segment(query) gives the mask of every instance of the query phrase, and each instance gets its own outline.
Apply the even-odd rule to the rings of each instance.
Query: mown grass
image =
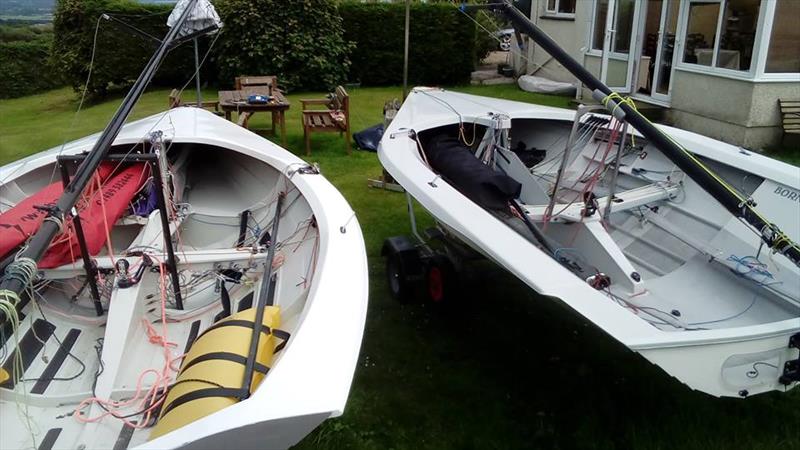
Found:
[[[403,194],[367,188],[366,180],[380,175],[381,170],[375,154],[357,151],[347,157],[342,139],[335,135],[314,135],[312,160],[320,163],[324,175],[342,191],[357,213],[367,244],[370,273],[370,308],[358,368],[344,416],[326,422],[297,446],[302,449],[512,448],[613,449],[800,449],[800,391],[756,396],[747,400],[718,399],[693,391],[617,343],[559,303],[536,295],[511,275],[487,262],[477,263],[464,280],[464,296],[447,308],[434,308],[422,302],[400,305],[388,296],[380,247],[385,237],[410,233]],[[20,99],[0,101],[0,164],[102,129],[120,99],[86,107],[71,127],[76,102],[70,90],[62,89]],[[400,96],[400,88],[351,88],[354,131],[380,122],[383,101]],[[565,98],[527,94],[511,86],[456,88],[473,93],[565,107]],[[301,93],[288,96],[294,105],[287,116],[288,148],[298,154],[304,153],[298,99],[321,94]],[[141,117],[160,111],[166,106],[167,90],[149,91],[137,106],[133,117]],[[250,124],[257,130],[268,127],[264,116],[256,115]]]

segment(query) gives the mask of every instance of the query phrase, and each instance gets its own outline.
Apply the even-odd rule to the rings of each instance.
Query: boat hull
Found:
[[[227,283],[233,310],[240,309],[262,288],[266,251],[258,248],[256,239],[276,211],[269,198],[280,191],[288,192],[278,243],[281,260],[273,263],[275,304],[281,308],[281,328],[291,336],[252,396],[152,440],[149,428],[134,429],[111,416],[85,424],[74,419],[77,404],[91,396],[119,400],[134,396],[141,370],[164,366],[163,350],[144,325],[146,321],[160,335],[163,322],[158,309],[159,269],[144,271],[141,281],[128,288],[115,287],[103,292],[106,314],[97,318],[92,310],[47,293],[20,309],[25,316],[16,335],[24,341],[34,328],[45,344],[25,350],[34,352],[23,377],[37,379],[48,370],[55,351],[67,351],[84,361],[83,375],[72,381],[51,381],[44,388],[31,391],[33,383],[21,382],[12,389],[0,389],[0,412],[4,429],[15,431],[0,433],[0,448],[28,448],[45,440],[59,448],[287,448],[295,444],[326,419],[343,414],[356,366],[366,317],[368,293],[367,264],[363,236],[353,210],[334,187],[300,158],[247,130],[198,108],[177,108],[126,125],[114,143],[114,152],[147,142],[152,131],[161,130],[170,152],[189,155],[172,158],[170,169],[176,173],[185,162],[186,177],[173,177],[173,190],[184,192],[179,217],[170,223],[183,282],[223,270],[249,270],[248,283]],[[188,282],[185,311],[168,305],[162,309],[169,320],[164,330],[174,359],[189,348],[198,334],[214,323],[220,311],[220,287],[211,276],[195,284]],[[0,197],[4,205],[16,203],[38,185],[46,185],[57,155],[76,155],[91,148],[97,134],[0,167]],[[140,257],[128,254],[125,246],[144,248],[160,261],[164,258],[157,210],[145,218],[126,217],[115,225],[111,235],[117,259],[124,253],[134,267]],[[84,274],[80,263],[44,270],[41,275],[54,283],[68,283]],[[254,214],[244,246],[236,246],[241,212],[247,208]],[[63,378],[81,369],[75,359],[66,355],[55,373]],[[98,267],[114,267],[109,254],[94,255]],[[18,406],[26,410],[38,429],[31,430],[18,413]],[[103,410],[96,403],[84,410],[86,417],[102,416]],[[14,352],[15,339],[4,341],[5,356]],[[240,170],[235,177],[225,175],[227,167]],[[144,377],[143,388],[148,390],[153,378]]]
[[[692,388],[716,396],[743,397],[772,390],[787,391],[798,383],[783,383],[779,379],[787,362],[799,359],[800,351],[789,345],[790,338],[800,332],[800,314],[796,303],[800,295],[800,279],[796,267],[781,265],[781,288],[790,295],[786,302],[757,313],[773,319],[735,322],[729,327],[711,323],[680,331],[654,325],[608,298],[605,292],[596,290],[539,248],[532,239],[467,198],[429,167],[420,155],[417,140],[408,138],[410,129],[418,136],[428,130],[471,123],[490,127],[492,113],[508,116],[512,121],[535,120],[569,129],[575,113],[571,111],[418,87],[411,94],[384,136],[379,149],[379,157],[384,167],[436,220],[446,232],[495,262],[542,295],[562,301],[612,337]],[[682,130],[661,127],[665,131],[704,158],[736,167],[747,167],[752,178],[764,179],[753,198],[770,217],[777,217],[783,229],[795,240],[800,233],[800,210],[797,205],[774,198],[776,190],[787,189],[791,192],[800,192],[800,169]],[[631,304],[656,299],[656,287],[662,292],[674,291],[685,317],[694,305],[708,304],[698,310],[696,322],[705,323],[709,315],[715,320],[748,306],[750,296],[726,305],[726,296],[752,287],[745,284],[726,287],[715,295],[691,277],[698,267],[710,276],[726,279],[734,269],[712,264],[701,255],[683,260],[678,268],[662,276],[652,276],[651,291],[630,283],[640,293],[628,292]],[[744,226],[712,203],[700,205],[713,218],[716,240],[708,239],[716,245],[735,247],[732,242],[756,253],[759,240],[736,227]],[[592,228],[591,224],[579,221],[553,225],[550,236],[557,236],[557,229]],[[695,193],[689,182],[684,182],[686,192],[693,193],[686,206],[698,199],[705,201],[702,193]],[[755,309],[767,304],[754,296]],[[512,125],[511,137],[522,135]],[[621,234],[616,233],[613,240],[619,243]],[[604,237],[602,230],[590,236]]]

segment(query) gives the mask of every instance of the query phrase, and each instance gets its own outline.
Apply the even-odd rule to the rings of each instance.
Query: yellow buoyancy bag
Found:
[[[163,435],[238,402],[242,390],[245,373],[245,366],[251,342],[255,317],[255,308],[250,308],[223,319],[208,328],[193,344],[184,359],[176,381],[170,390],[162,406],[161,415],[150,436],[151,440]],[[274,328],[280,326],[280,309],[275,306],[267,306],[264,311],[262,332],[258,345],[250,392],[255,390],[264,377],[272,360],[276,347],[277,338],[285,334]]]

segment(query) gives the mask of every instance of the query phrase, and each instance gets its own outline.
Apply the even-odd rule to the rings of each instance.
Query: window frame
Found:
[[[771,41],[775,15],[777,8],[777,1],[773,0],[762,0],[761,4],[765,12],[765,16],[762,37],[762,42],[759,48],[757,63],[756,79],[759,81],[773,81],[778,82],[783,81],[800,82],[800,72],[766,72],[766,64]],[[756,55],[754,55],[754,60],[756,59]]]
[[[678,29],[676,35],[677,51],[680,56],[675,66],[676,70],[712,75],[727,78],[751,81],[765,81],[769,78],[775,81],[788,81],[786,76],[766,77],[764,71],[771,27],[775,9],[775,0],[761,0],[759,4],[759,10],[755,33],[755,39],[753,45],[753,53],[749,70],[745,71],[716,67],[720,41],[721,29],[726,8],[730,0],[685,0],[681,5],[679,16]],[[720,7],[717,19],[717,24],[712,56],[711,66],[684,62],[685,41],[688,30],[689,11],[693,3],[718,3]]]
[[[759,7],[759,14],[756,27],[756,36],[753,46],[753,54],[749,71],[741,71],[714,67],[717,55],[719,33],[715,36],[714,51],[712,58],[712,66],[706,66],[683,62],[683,55],[688,24],[688,12],[690,3],[716,2],[721,4],[720,13],[717,23],[717,28],[721,27],[721,17],[724,17],[724,9],[727,5],[727,0],[681,0],[678,17],[675,41],[676,60],[674,70],[710,75],[725,78],[754,82],[800,82],[800,73],[793,72],[775,73],[769,73],[765,72],[767,58],[777,4],[776,0],[761,0]],[[584,55],[601,58],[603,49],[594,49],[594,33],[597,9],[601,0],[593,0],[590,19],[588,23]],[[609,59],[627,60],[628,54],[609,52]],[[605,23],[602,23],[603,30],[605,34]]]
[[[559,11],[559,7],[562,0],[554,0],[554,9],[549,9],[549,1],[545,0],[543,7],[544,12],[541,16],[542,18],[553,19],[568,19],[575,20],[575,9],[577,9],[577,1],[581,0],[576,0],[574,4],[574,9],[572,13],[565,13]]]
[[[600,49],[594,49],[594,33],[597,8],[600,0],[594,0],[592,9],[591,18],[589,22],[588,43],[585,53],[587,55],[602,58],[602,44]],[[609,44],[609,59],[613,59],[623,61],[628,61],[631,52],[634,50],[630,48],[628,53],[614,52],[614,44],[613,40]],[[634,16],[632,26],[632,32],[638,32],[638,28],[634,26],[638,18]],[[602,25],[603,36],[605,36],[606,25],[604,22]],[[616,27],[616,22],[618,18],[614,17],[612,20],[614,29]],[[607,11],[607,15],[609,13],[615,14],[615,11]],[[633,39],[635,44],[636,39]]]

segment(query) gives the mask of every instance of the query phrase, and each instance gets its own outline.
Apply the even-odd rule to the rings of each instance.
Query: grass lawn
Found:
[[[366,239],[370,270],[370,305],[359,365],[344,417],[328,421],[299,444],[298,448],[354,448],[361,449],[418,448],[709,449],[800,449],[800,388],[789,394],[760,395],[746,400],[718,399],[692,391],[555,302],[540,297],[504,271],[485,261],[474,266],[465,297],[447,308],[434,308],[422,303],[399,305],[388,296],[380,249],[384,237],[410,233],[403,194],[366,188],[366,180],[381,174],[376,154],[357,151],[346,157],[343,139],[331,134],[313,135],[313,155],[307,160],[319,162],[324,175],[340,189],[356,211]],[[77,120],[73,120],[76,103],[70,89],[61,89],[30,97],[0,101],[0,165],[101,129],[119,102],[119,98],[85,108]],[[379,123],[384,100],[400,96],[400,88],[351,88],[354,131]],[[565,107],[566,98],[523,93],[514,86],[456,88],[466,92]],[[287,116],[288,148],[299,155],[304,151],[298,99],[319,94],[290,94],[293,105]],[[166,106],[168,90],[147,92],[133,113],[136,118],[159,112]],[[251,119],[251,129],[267,128],[263,113]]]

